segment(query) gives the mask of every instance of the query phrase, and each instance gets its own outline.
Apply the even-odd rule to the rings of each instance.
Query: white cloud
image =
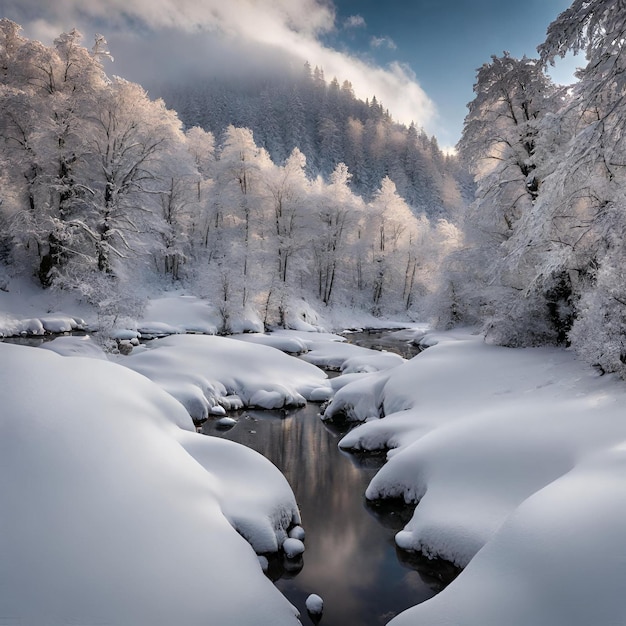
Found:
[[[366,22],[364,18],[360,15],[352,15],[347,18],[344,22],[344,28],[366,28]]]
[[[214,55],[216,42],[227,41],[230,51],[239,41],[243,50],[250,51],[257,50],[260,58],[285,57],[323,67],[326,77],[351,81],[356,95],[362,99],[375,95],[388,108],[395,119],[407,123],[413,120],[427,129],[431,126],[435,115],[434,105],[418,83],[414,74],[408,67],[397,64],[381,67],[325,45],[320,36],[337,28],[334,7],[328,0],[273,0],[267,3],[256,0],[115,0],[56,0],[52,3],[41,0],[3,0],[4,15],[24,26],[27,35],[57,33],[76,27],[90,37],[97,31],[109,39],[119,65],[124,63],[121,53],[113,46],[114,39],[124,42],[124,54],[132,54],[133,41],[143,51],[149,44],[155,49],[164,41],[172,41],[172,31],[181,31],[196,41],[204,32]],[[175,72],[178,58],[189,66],[193,61],[199,66],[207,64],[207,57],[199,54],[193,59],[180,43],[159,53],[168,57],[167,65]],[[154,71],[154,60],[149,54],[145,60],[145,72]],[[355,25],[360,24],[359,16],[351,16]],[[386,46],[393,42],[387,38],[382,39]],[[134,80],[142,81],[136,71]]]
[[[370,45],[375,48],[379,48],[384,46],[392,50],[398,49],[395,43],[391,38],[386,36],[380,37],[373,36],[370,40]]]

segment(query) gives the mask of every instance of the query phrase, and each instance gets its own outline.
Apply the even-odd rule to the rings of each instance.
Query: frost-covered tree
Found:
[[[93,117],[93,133],[89,140],[92,156],[91,168],[94,175],[89,204],[85,207],[85,218],[75,222],[93,243],[94,259],[98,270],[107,273],[115,273],[114,258],[123,259],[128,253],[145,254],[150,252],[150,236],[143,238],[146,233],[156,233],[162,224],[158,221],[158,199],[171,187],[171,169],[169,160],[176,144],[184,141],[179,120],[174,113],[166,109],[162,101],[151,101],[140,86],[121,79],[115,79],[98,100]]]
[[[538,127],[541,119],[558,105],[557,91],[536,60],[526,58],[516,59],[506,53],[501,57],[493,56],[491,62],[479,68],[474,89],[476,96],[468,106],[469,111],[464,124],[463,134],[458,147],[462,157],[470,166],[478,182],[477,199],[471,213],[473,221],[481,225],[486,235],[498,245],[512,234],[516,221],[536,200],[541,181],[538,177],[536,158]]]
[[[75,251],[74,233],[71,223],[74,213],[86,195],[85,171],[79,171],[87,151],[85,138],[90,132],[89,116],[97,93],[109,84],[99,60],[106,54],[105,42],[100,37],[91,53],[80,45],[81,35],[75,30],[58,36],[51,48],[19,37],[19,27],[3,19],[4,53],[19,70],[4,72],[6,83],[0,89],[3,104],[1,116],[6,150],[13,168],[21,170],[23,187],[28,202],[13,223],[22,230],[18,236],[25,247],[34,242],[38,257],[38,274],[42,284],[48,285]]]
[[[187,150],[191,156],[196,169],[194,180],[189,181],[194,199],[195,208],[190,225],[190,237],[197,246],[207,248],[211,231],[219,226],[219,204],[214,201],[216,195],[213,191],[214,182],[213,177],[215,173],[215,140],[213,134],[195,126],[185,132]]]
[[[313,274],[317,288],[317,296],[326,306],[332,302],[338,286],[341,293],[345,294],[348,277],[346,270],[351,264],[347,256],[353,242],[350,241],[349,234],[354,231],[358,218],[357,209],[360,200],[353,195],[348,185],[351,176],[345,164],[339,163],[332,174],[329,185],[323,185],[319,191],[311,217],[312,223],[310,227],[312,231]]]
[[[237,93],[206,94],[210,112],[223,125],[233,111],[241,119],[265,126],[258,139],[282,157],[273,162],[250,128],[230,124],[217,134],[194,126],[183,133],[179,117],[159,100],[151,100],[141,86],[105,75],[103,60],[109,56],[104,39],[99,35],[92,50],[83,47],[78,31],[61,34],[50,47],[23,37],[17,24],[0,19],[0,262],[11,272],[36,275],[43,285],[73,291],[99,308],[102,328],[115,324],[126,313],[136,316],[148,291],[168,287],[174,279],[190,291],[211,299],[221,312],[224,333],[241,326],[235,319],[265,319],[266,324],[288,324],[290,308],[299,297],[323,305],[347,304],[366,307],[380,314],[416,307],[429,290],[438,256],[436,230],[423,215],[416,219],[387,173],[408,189],[406,133],[373,97],[367,104],[356,99],[349,83],[326,82],[321,69],[305,71],[295,84],[285,79],[277,88],[258,80],[267,110],[261,112],[243,86]],[[416,154],[430,162],[443,182],[450,171],[436,144],[414,128],[411,137]],[[361,190],[368,189],[369,203],[356,193],[349,167],[338,160],[344,152],[354,162]],[[431,171],[425,185],[438,190],[430,196],[433,206],[443,197]],[[314,150],[313,165],[306,161],[304,150]],[[284,113],[289,103],[298,103],[290,117]],[[201,122],[207,112],[197,109],[195,114]],[[288,144],[297,140],[304,149]]]
[[[406,288],[402,288],[405,276],[402,272],[404,255],[412,239],[412,234],[415,230],[416,220],[405,201],[398,195],[395,184],[386,176],[368,207],[365,226],[363,233],[369,247],[369,261],[367,269],[369,287],[371,291],[371,307],[374,314],[379,315],[386,309],[387,303],[391,303],[404,293],[406,296]]]
[[[549,26],[546,41],[539,48],[542,60],[547,64],[569,52],[584,53],[587,64],[577,71],[572,100],[562,112],[561,119],[568,121],[572,129],[572,138],[560,155],[555,180],[542,204],[543,211],[532,224],[534,234],[544,242],[545,249],[536,281],[540,285],[556,275],[566,285],[569,311],[568,321],[573,327],[570,338],[577,349],[590,362],[600,364],[605,371],[617,371],[624,375],[623,327],[624,301],[619,286],[624,263],[623,235],[626,230],[626,205],[623,190],[626,183],[626,144],[624,132],[626,115],[626,53],[624,49],[626,38],[626,8],[623,3],[604,0],[576,0]]]
[[[266,298],[266,320],[268,315],[267,307],[274,301],[278,312],[279,324],[284,325],[288,298],[295,288],[297,272],[301,273],[304,268],[302,264],[304,253],[306,247],[302,238],[302,226],[309,186],[305,173],[306,159],[299,149],[295,148],[283,166],[270,168],[263,183],[267,194],[268,206],[268,221],[273,224],[273,230],[268,235],[269,247],[275,250],[276,265],[270,290],[271,294]]]
[[[261,243],[267,229],[263,219],[263,199],[262,172],[270,166],[271,162],[265,150],[256,145],[252,132],[247,128],[228,127],[216,166],[215,180],[218,187],[219,205],[218,227],[213,230],[211,244],[218,252],[212,257],[219,269],[222,301],[221,308],[225,331],[229,329],[228,325],[234,310],[244,309],[248,306],[251,293],[262,279],[259,273],[260,257],[262,253]]]
[[[551,167],[541,160],[544,119],[558,110],[562,100],[562,91],[551,83],[539,61],[526,58],[516,59],[506,53],[479,68],[474,89],[476,96],[470,104],[459,146],[460,156],[469,163],[477,182],[476,198],[465,216],[466,246],[464,253],[467,267],[474,268],[470,281],[453,273],[448,276],[450,293],[454,293],[456,316],[463,319],[486,319],[490,328],[498,327],[500,342],[513,343],[519,340],[505,337],[507,333],[519,333],[519,306],[530,277],[526,265],[511,260],[513,240],[518,244],[517,236],[525,230],[519,225],[531,214],[540,194],[545,176]]]

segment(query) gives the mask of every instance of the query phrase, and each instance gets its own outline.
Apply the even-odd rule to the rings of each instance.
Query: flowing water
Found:
[[[237,425],[227,431],[220,431],[213,419],[206,422],[201,430],[206,434],[228,438],[255,449],[273,462],[285,475],[295,494],[306,533],[306,550],[301,560],[272,562],[268,573],[277,586],[300,611],[303,624],[311,623],[305,607],[306,597],[313,592],[324,598],[324,610],[321,622],[324,626],[369,626],[385,624],[397,613],[431,597],[441,590],[454,574],[432,562],[400,553],[395,549],[394,536],[410,518],[412,511],[404,507],[367,504],[363,495],[369,482],[384,461],[380,456],[354,456],[340,451],[337,444],[342,434],[324,424],[319,417],[319,406],[310,403],[304,408],[292,411],[246,411],[239,414]],[[385,333],[371,337],[350,337],[353,342],[370,340],[380,343]]]

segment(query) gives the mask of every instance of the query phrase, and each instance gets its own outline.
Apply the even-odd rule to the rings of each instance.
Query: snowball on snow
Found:
[[[294,558],[298,556],[304,552],[305,548],[304,543],[300,540],[292,537],[288,537],[283,543],[282,547],[285,554],[288,558]]]
[[[300,526],[294,526],[289,532],[288,536],[295,539],[299,540],[303,542],[305,539],[305,529]]]

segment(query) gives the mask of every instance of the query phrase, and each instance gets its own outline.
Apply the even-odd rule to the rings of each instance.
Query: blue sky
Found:
[[[85,35],[85,46],[97,31],[107,38],[116,61],[108,71],[144,84],[201,67],[203,71],[248,74],[275,66],[278,70],[287,58],[300,67],[306,61],[324,68],[326,77],[352,81],[356,95],[364,99],[375,94],[399,122],[415,122],[437,137],[443,148],[458,142],[477,67],[506,50],[516,57],[536,55],[536,46],[544,40],[548,24],[570,4],[570,0],[368,0],[53,0],[0,0],[0,17],[9,17],[23,26],[25,34],[49,44],[58,34],[76,27]]]
[[[548,24],[571,4],[570,0],[442,0],[336,0],[337,24],[344,25],[341,30],[328,36],[329,45],[345,47],[362,55],[368,55],[377,63],[383,65],[395,61],[407,64],[414,72],[419,83],[435,103],[440,120],[437,124],[437,134],[442,145],[450,145],[458,141],[467,104],[473,97],[473,86],[476,69],[489,60],[492,54],[500,55],[505,49],[516,57],[537,56],[536,47],[544,40]],[[575,62],[566,61],[555,75],[555,79],[569,81]],[[360,16],[364,20],[359,27],[353,16]]]

